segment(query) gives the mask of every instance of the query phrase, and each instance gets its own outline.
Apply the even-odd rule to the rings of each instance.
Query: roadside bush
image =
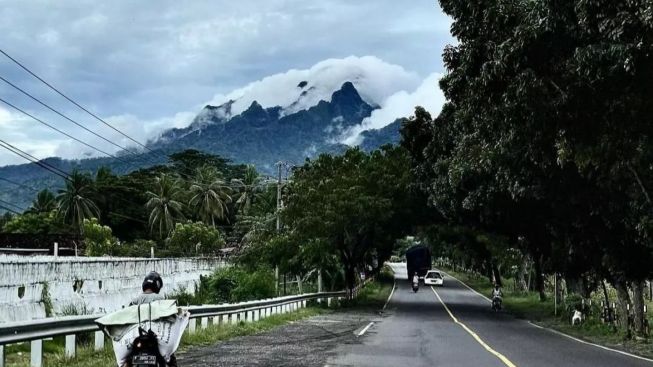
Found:
[[[170,237],[166,243],[166,254],[170,256],[182,256],[186,257],[201,256],[215,256],[218,250],[224,246],[225,242],[224,238],[218,229],[208,226],[205,223],[188,221],[187,223],[177,223]]]
[[[274,279],[274,275],[272,271],[267,269],[261,269],[251,272],[239,267],[231,267],[224,269],[219,269],[207,280],[202,280],[208,282],[208,289],[209,297],[212,302],[219,303],[229,302],[229,303],[260,299],[273,297],[275,294]]]

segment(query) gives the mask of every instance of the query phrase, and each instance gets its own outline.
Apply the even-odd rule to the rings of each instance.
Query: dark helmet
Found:
[[[145,278],[142,284],[142,291],[150,290],[158,294],[163,286],[163,281],[160,275],[155,271],[151,271]]]

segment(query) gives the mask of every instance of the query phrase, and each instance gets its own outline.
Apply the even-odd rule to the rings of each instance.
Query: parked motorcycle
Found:
[[[412,282],[412,290],[416,293],[418,291],[419,287],[419,283],[417,282]]]

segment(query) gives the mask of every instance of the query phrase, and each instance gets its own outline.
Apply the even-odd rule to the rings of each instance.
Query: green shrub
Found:
[[[225,242],[224,238],[218,229],[212,227],[200,222],[193,222],[189,221],[185,223],[177,223],[171,235],[166,244],[166,253],[171,256],[186,256],[191,257],[203,255],[204,256],[215,256],[220,248],[224,246]]]
[[[267,298],[275,296],[274,275],[272,271],[267,269],[261,269],[251,272],[239,267],[231,267],[223,269],[218,269],[207,281],[206,279],[210,301],[217,303],[230,302],[239,302]]]

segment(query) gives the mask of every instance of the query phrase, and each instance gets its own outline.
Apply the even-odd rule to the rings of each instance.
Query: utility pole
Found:
[[[276,218],[276,227],[277,233],[280,233],[281,227],[280,219],[281,203],[281,173],[283,162],[280,161],[276,163],[278,170],[277,193]],[[275,268],[275,290],[277,295],[279,295],[279,269],[278,264]],[[284,276],[284,291],[285,289],[285,274]]]
[[[276,164],[278,168],[278,172],[277,193],[277,211],[276,226],[277,232],[280,232],[281,227],[280,218],[280,212],[282,204],[281,200],[281,196],[282,174],[282,167],[284,163],[280,161],[276,163]]]

